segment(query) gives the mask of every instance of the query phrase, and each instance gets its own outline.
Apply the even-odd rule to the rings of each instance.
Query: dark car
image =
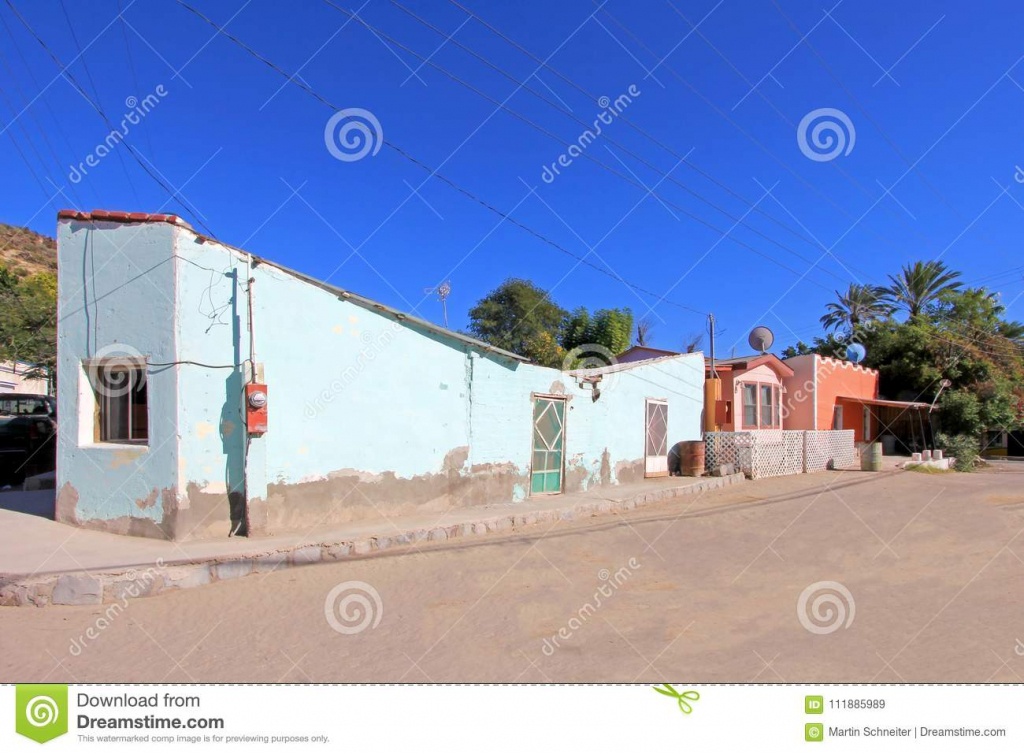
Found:
[[[0,487],[21,484],[26,477],[55,469],[56,423],[56,402],[52,396],[15,393],[0,393]]]

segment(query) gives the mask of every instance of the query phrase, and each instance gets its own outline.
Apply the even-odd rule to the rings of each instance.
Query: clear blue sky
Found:
[[[1024,319],[1020,230],[1024,225],[1024,184],[1015,181],[1016,165],[1024,165],[1024,6],[1009,0],[969,3],[948,0],[721,0],[515,2],[458,1],[548,65],[544,67],[448,1],[401,0],[403,6],[445,33],[438,35],[388,0],[337,0],[376,30],[376,34],[324,2],[188,0],[195,7],[339,108],[364,108],[376,116],[387,142],[377,154],[352,162],[335,159],[325,146],[325,125],[334,112],[172,0],[119,0],[101,0],[65,1],[77,44],[59,1],[11,1],[68,70],[67,78],[5,2],[0,4],[0,186],[0,220],[53,234],[58,207],[175,212],[229,243],[438,322],[441,306],[423,291],[449,277],[451,327],[463,328],[471,305],[508,276],[531,278],[567,308],[625,306],[654,320],[654,345],[672,349],[705,326],[701,312],[714,311],[722,331],[719,355],[747,352],[746,333],[757,323],[774,328],[779,346],[818,334],[823,305],[852,281],[881,282],[903,262],[940,257],[972,281],[990,278],[1016,319]],[[186,210],[147,174],[123,145],[104,157],[76,184],[67,175],[105,140],[109,128],[68,79],[78,82],[116,125],[130,112],[127,99],[166,93],[125,139],[184,199]],[[820,107],[840,110],[856,131],[852,149],[829,160],[810,160],[799,147],[798,123]],[[616,98],[634,86],[640,93],[551,184],[542,179],[543,166],[557,160],[603,109],[590,96]],[[604,275],[503,219],[400,155],[391,144],[570,252],[605,270]],[[536,129],[384,38],[391,37],[535,124]],[[455,42],[509,74],[507,79]]]

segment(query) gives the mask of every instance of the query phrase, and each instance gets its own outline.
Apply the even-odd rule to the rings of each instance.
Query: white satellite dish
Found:
[[[774,342],[774,336],[772,331],[766,326],[757,326],[751,332],[748,337],[748,342],[751,347],[762,354],[767,352]]]

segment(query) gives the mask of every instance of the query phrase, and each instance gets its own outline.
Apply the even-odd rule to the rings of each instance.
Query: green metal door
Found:
[[[559,493],[562,489],[562,478],[565,410],[565,400],[558,398],[536,397],[534,401],[533,424],[533,446],[531,476],[531,494]]]

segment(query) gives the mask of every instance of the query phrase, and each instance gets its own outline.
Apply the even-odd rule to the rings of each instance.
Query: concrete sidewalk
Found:
[[[181,542],[129,537],[77,528],[23,513],[0,510],[0,605],[13,606],[119,602],[172,589],[186,588],[282,568],[362,556],[390,549],[512,531],[536,524],[616,513],[689,495],[695,495],[744,481],[742,473],[724,477],[672,477],[563,495],[530,499],[518,504],[498,504],[452,510],[444,514],[348,524],[341,527],[255,539],[237,538]]]

